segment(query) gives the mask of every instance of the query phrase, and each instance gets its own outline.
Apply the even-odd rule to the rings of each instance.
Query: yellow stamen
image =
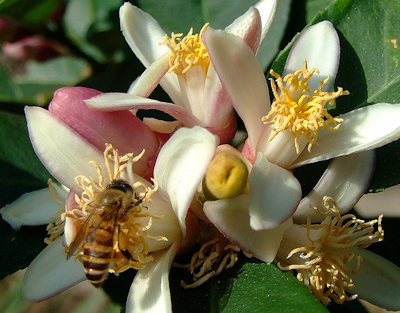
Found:
[[[353,214],[348,214],[341,216],[336,204],[332,198],[325,196],[323,199],[323,206],[326,211],[316,211],[326,216],[325,220],[319,224],[311,224],[310,216],[306,225],[299,226],[307,229],[307,234],[308,246],[304,247],[297,247],[291,250],[286,259],[281,261],[286,265],[277,264],[282,270],[297,270],[297,279],[305,284],[324,305],[328,304],[331,298],[338,303],[355,299],[357,295],[348,296],[347,291],[354,287],[354,283],[350,275],[359,271],[361,264],[361,257],[357,255],[356,251],[367,247],[371,244],[383,240],[382,216],[375,220],[368,222],[356,218]],[[356,270],[350,271],[348,267],[348,262],[355,258],[356,264]],[[320,232],[319,239],[312,240],[311,231]],[[378,231],[374,231],[374,226],[377,222]]]
[[[187,284],[181,280],[181,286],[187,289],[198,287],[212,277],[220,274],[224,269],[228,269],[234,266],[238,259],[238,254],[241,252],[239,247],[229,242],[223,235],[218,232],[216,232],[213,238],[201,245],[200,249],[193,255],[189,264],[185,264],[173,263],[174,266],[188,269],[193,276],[193,283]]]
[[[295,139],[295,146],[297,154],[301,152],[298,141],[300,136],[305,135],[308,143],[308,151],[310,152],[313,144],[317,144],[317,139],[319,130],[325,128],[331,131],[336,131],[343,120],[339,118],[335,118],[330,115],[325,107],[326,103],[333,105],[337,97],[350,94],[339,86],[337,92],[329,92],[321,91],[330,78],[329,77],[324,80],[319,82],[319,87],[315,90],[308,89],[308,80],[315,74],[320,72],[315,68],[310,71],[307,70],[307,62],[304,60],[304,67],[293,74],[288,74],[283,78],[271,69],[270,73],[276,78],[276,83],[271,78],[271,85],[275,100],[271,105],[271,109],[268,115],[263,117],[262,120],[265,124],[270,124],[274,125],[274,132],[269,139],[270,142],[280,131],[288,129]]]
[[[202,65],[206,71],[207,70],[210,62],[209,56],[205,46],[202,41],[201,37],[205,29],[209,25],[208,23],[204,25],[199,34],[193,35],[193,29],[191,28],[188,34],[182,39],[183,33],[176,34],[172,33],[170,38],[167,34],[164,37],[164,42],[158,43],[161,45],[166,45],[171,50],[170,61],[170,68],[169,72],[174,72],[179,75],[185,74],[189,69],[195,65]]]

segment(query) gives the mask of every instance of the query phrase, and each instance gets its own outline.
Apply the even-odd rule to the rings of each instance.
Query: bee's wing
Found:
[[[87,230],[90,223],[90,221],[94,215],[97,209],[93,209],[92,211],[86,219],[84,223],[80,229],[77,235],[71,244],[70,243],[69,249],[67,255],[67,261],[71,256],[75,255],[87,237]]]

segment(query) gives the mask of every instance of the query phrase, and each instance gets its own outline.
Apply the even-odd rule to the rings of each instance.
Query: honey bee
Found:
[[[87,279],[96,287],[100,287],[107,277],[111,261],[113,257],[115,241],[118,235],[119,224],[124,221],[124,216],[132,208],[140,204],[142,200],[133,198],[134,189],[125,180],[114,180],[100,193],[99,193],[89,205],[93,209],[85,221],[74,240],[71,244],[67,255],[67,259],[76,254],[83,245],[83,252],[82,261]]]

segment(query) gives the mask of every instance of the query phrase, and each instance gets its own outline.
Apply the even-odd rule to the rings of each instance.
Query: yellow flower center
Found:
[[[207,70],[210,62],[209,56],[205,46],[202,41],[201,36],[205,29],[209,25],[208,23],[204,25],[199,34],[193,34],[193,29],[191,28],[188,34],[182,39],[183,33],[176,34],[172,33],[170,38],[167,34],[164,37],[164,42],[158,43],[161,45],[166,45],[171,50],[170,61],[169,59],[170,67],[169,72],[174,72],[179,75],[185,74],[187,71],[195,65],[203,66],[205,70]]]
[[[361,264],[361,257],[357,255],[355,251],[366,248],[371,244],[377,242],[382,241],[384,233],[381,225],[382,215],[377,219],[367,222],[356,218],[353,214],[348,214],[341,216],[336,204],[332,198],[325,196],[323,202],[324,211],[317,209],[317,212],[326,216],[325,220],[319,224],[311,224],[310,218],[308,218],[307,224],[299,226],[307,229],[307,236],[308,246],[293,248],[283,261],[277,265],[284,270],[296,270],[298,280],[304,283],[324,305],[330,303],[330,298],[339,303],[355,299],[357,295],[350,296],[345,292],[355,286],[352,278],[348,276],[359,271]],[[352,271],[348,268],[348,263],[355,258],[357,262],[356,270]],[[286,244],[295,245],[296,238],[289,238],[282,242],[282,247]],[[374,224],[378,223],[377,231],[374,230]],[[315,238],[318,233],[317,240]]]
[[[205,178],[203,182],[203,191],[207,199],[212,200],[230,198],[237,196],[243,192],[247,184],[248,176],[248,170],[244,162],[237,156],[232,153],[226,152],[221,152],[216,155],[208,167]]]
[[[350,94],[339,86],[337,92],[327,92],[321,91],[330,78],[329,77],[324,80],[319,82],[319,87],[315,90],[308,89],[308,80],[316,73],[320,72],[315,68],[308,72],[307,63],[305,60],[304,67],[293,74],[288,74],[283,78],[271,69],[271,73],[276,79],[276,84],[271,78],[271,85],[275,100],[271,105],[271,109],[268,115],[263,117],[262,120],[265,124],[270,124],[274,125],[274,132],[269,139],[270,142],[280,131],[288,129],[295,139],[295,145],[297,153],[301,152],[298,141],[300,136],[306,135],[308,146],[308,151],[311,151],[312,144],[317,144],[317,139],[319,130],[325,128],[331,131],[336,131],[339,127],[342,119],[332,117],[325,107],[326,103],[332,105],[337,97]],[[279,88],[280,92],[276,89]]]

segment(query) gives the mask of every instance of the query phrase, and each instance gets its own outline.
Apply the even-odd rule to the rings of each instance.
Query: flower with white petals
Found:
[[[285,270],[293,270],[297,272],[297,278],[307,286],[322,303],[326,304],[333,300],[339,303],[354,299],[358,297],[389,310],[400,310],[400,304],[398,296],[400,292],[400,268],[381,257],[363,249],[376,242],[383,240],[382,215],[377,219],[367,222],[357,218],[352,214],[347,213],[357,202],[368,187],[372,176],[369,172],[365,173],[365,167],[373,167],[374,159],[374,151],[366,151],[348,156],[339,157],[333,160],[313,191],[303,199],[299,207],[301,214],[293,219],[297,221],[285,233],[277,255],[277,260],[280,267]]]
[[[171,37],[167,36],[154,18],[131,4],[125,3],[120,10],[120,19],[122,32],[127,42],[135,54],[147,69],[131,86],[128,93],[108,93],[87,101],[89,105],[98,110],[124,110],[153,109],[160,110],[174,117],[178,122],[168,126],[164,123],[147,120],[148,125],[159,132],[171,133],[179,123],[186,127],[201,126],[206,128],[220,137],[221,142],[229,142],[234,136],[236,129],[236,123],[231,102],[217,75],[209,59],[208,52],[203,43],[201,36],[208,24],[205,25],[199,34],[193,34],[192,28],[184,38],[182,34],[172,33]],[[262,0],[227,27],[225,31],[242,37],[253,52],[257,53],[260,44],[269,29],[277,7],[277,0]],[[159,83],[172,99],[173,104],[162,102],[147,98]]]
[[[293,168],[307,164],[380,147],[400,137],[400,104],[378,103],[354,110],[336,117],[331,117],[327,111],[326,104],[333,103],[336,97],[348,93],[340,88],[335,92],[329,92],[335,79],[339,63],[340,45],[338,36],[332,24],[326,20],[305,29],[295,41],[287,59],[282,75],[283,79],[274,72],[280,92],[272,83],[276,98],[271,107],[268,89],[263,72],[254,54],[240,38],[222,31],[215,31],[209,27],[204,31],[203,40],[208,51],[213,65],[229,95],[237,112],[244,122],[249,137],[243,152],[250,160],[255,160],[259,151],[271,162],[285,168]]]

